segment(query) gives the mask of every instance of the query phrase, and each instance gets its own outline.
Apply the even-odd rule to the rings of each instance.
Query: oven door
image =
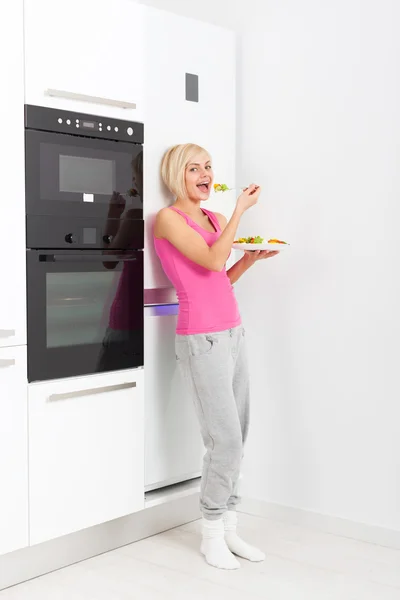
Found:
[[[27,306],[28,328],[28,381],[38,381],[133,368],[143,366],[143,252],[138,251],[117,255],[105,254],[100,251],[69,251],[27,250]]]
[[[26,210],[28,215],[47,215],[65,217],[106,218],[112,197],[117,202],[116,192],[123,196],[125,208],[134,211],[134,218],[143,219],[143,147],[139,144],[129,143],[32,130],[25,131],[26,172]]]

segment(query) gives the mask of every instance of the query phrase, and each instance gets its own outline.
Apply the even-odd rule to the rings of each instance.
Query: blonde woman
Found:
[[[179,301],[179,310],[176,340],[176,353],[179,366],[191,389],[206,451],[202,475],[200,504],[203,517],[201,551],[210,565],[224,569],[236,569],[241,565],[234,555],[253,561],[262,561],[266,557],[261,551],[247,544],[236,533],[237,514],[236,507],[239,503],[238,484],[244,444],[247,436],[249,421],[249,382],[245,342],[245,333],[232,286],[246,270],[258,260],[274,256],[277,252],[248,252],[227,272],[225,268],[242,214],[257,203],[261,189],[252,183],[238,198],[234,212],[228,223],[223,215],[201,208],[201,202],[209,198],[213,182],[211,157],[205,149],[193,144],[181,144],[169,149],[162,161],[162,179],[177,199],[171,207],[162,209],[157,216],[154,231],[155,248],[166,274],[176,289]]]

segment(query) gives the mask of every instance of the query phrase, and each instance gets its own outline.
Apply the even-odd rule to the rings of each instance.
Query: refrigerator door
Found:
[[[201,473],[204,450],[193,402],[177,369],[174,342],[178,309],[178,303],[145,306],[144,313],[145,416],[145,490],[149,491],[198,477]]]

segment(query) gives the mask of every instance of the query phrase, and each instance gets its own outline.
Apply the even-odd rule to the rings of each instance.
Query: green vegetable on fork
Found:
[[[215,193],[216,192],[224,192],[230,190],[230,188],[225,184],[217,184],[217,183],[213,185]]]

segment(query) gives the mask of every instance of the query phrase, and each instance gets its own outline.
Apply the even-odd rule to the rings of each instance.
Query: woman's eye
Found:
[[[197,168],[191,168],[190,171],[193,172],[197,170]]]
[[[213,166],[209,165],[205,168],[210,170],[213,168],[211,167]]]

